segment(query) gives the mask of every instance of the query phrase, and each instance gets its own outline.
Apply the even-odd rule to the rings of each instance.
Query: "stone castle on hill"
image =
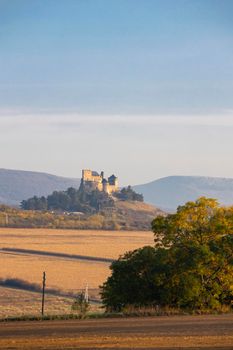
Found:
[[[102,170],[100,174],[98,172],[87,169],[83,169],[82,172],[82,178],[81,183],[84,187],[86,189],[90,191],[96,190],[97,189],[106,193],[110,194],[114,192],[118,191],[118,180],[116,176],[115,175],[111,175],[108,179],[104,178],[104,173]]]

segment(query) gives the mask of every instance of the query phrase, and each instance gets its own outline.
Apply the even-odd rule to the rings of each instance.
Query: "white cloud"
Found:
[[[40,113],[33,113],[29,111],[21,112],[20,111],[0,110],[0,126],[2,127],[6,126],[19,127],[46,127],[56,127],[69,129],[71,128],[88,125],[135,125],[135,126],[140,125],[149,126],[158,125],[171,126],[175,125],[179,126],[214,126],[233,127],[233,111],[226,111],[221,114],[211,115],[126,115],[85,115],[72,112],[73,113],[50,113],[46,112]]]

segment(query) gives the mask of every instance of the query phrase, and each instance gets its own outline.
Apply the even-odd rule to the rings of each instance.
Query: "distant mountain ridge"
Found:
[[[200,176],[168,176],[145,184],[133,186],[134,191],[143,194],[145,202],[150,203],[164,210],[169,210],[174,211],[178,206],[190,200],[194,200],[201,196],[204,196],[218,199],[221,204],[228,205],[233,205],[233,178],[204,177]],[[46,196],[50,194],[55,190],[65,190],[69,187],[79,188],[80,183],[80,179],[69,178],[57,176],[45,173],[29,171],[16,170],[0,169],[0,203],[10,205],[19,205],[21,201],[35,195],[40,196]]]
[[[50,194],[55,190],[65,190],[69,187],[73,187],[78,188],[80,183],[80,179],[75,179],[57,176],[45,173],[39,172],[16,170],[0,169],[0,203],[10,205],[19,205],[22,200],[34,196],[46,196]]]
[[[216,198],[222,205],[233,205],[233,178],[208,177],[196,176],[168,176],[145,184],[133,186],[134,190],[140,193],[142,193],[146,202],[153,204],[165,210],[170,210],[174,211],[178,206],[183,204],[190,200],[194,200],[201,196]]]

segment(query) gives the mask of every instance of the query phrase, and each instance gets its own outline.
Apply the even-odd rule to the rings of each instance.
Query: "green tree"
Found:
[[[132,201],[138,201],[143,202],[143,195],[138,193],[133,190],[131,186],[129,186],[121,189],[121,191],[117,192],[114,193],[114,196],[122,200],[127,201],[127,200]]]
[[[35,196],[31,198],[30,198],[27,200],[23,200],[21,203],[21,208],[27,210],[47,210],[47,200],[44,196],[40,197]]]
[[[196,309],[219,309],[223,304],[231,305],[233,297],[233,207],[228,208],[220,207],[215,199],[200,198],[195,202],[189,202],[177,208],[177,213],[155,218],[152,223],[152,228],[155,234],[155,247],[147,247],[128,253],[112,264],[112,274],[102,287],[102,296],[104,304],[109,308],[118,310],[127,304],[143,305],[154,304]]]
[[[162,303],[162,296],[164,289],[159,287],[163,284],[164,277],[167,273],[168,264],[167,263],[168,255],[166,250],[160,249],[156,250],[154,247],[146,246],[135,251],[129,252],[122,256],[116,261],[112,263],[111,267],[112,273],[105,283],[101,287],[101,294],[103,302],[109,311],[120,311],[125,305],[137,305],[135,306],[148,305]]]
[[[48,205],[48,209],[57,210],[62,210],[66,211],[69,210],[70,204],[70,198],[66,192],[62,191],[54,191],[52,194],[47,197]]]
[[[196,201],[187,203],[183,206],[178,207],[177,213],[169,215],[165,218],[159,217],[152,222],[152,228],[155,233],[155,241],[156,247],[165,247],[169,248],[171,254],[175,255],[176,271],[179,272],[177,278],[177,288],[181,290],[181,296],[183,295],[181,302],[201,308],[208,307],[217,307],[226,301],[232,299],[233,285],[233,208],[220,207],[216,200],[202,197]],[[189,298],[184,295],[185,290],[189,296]],[[184,286],[188,280],[187,287]]]

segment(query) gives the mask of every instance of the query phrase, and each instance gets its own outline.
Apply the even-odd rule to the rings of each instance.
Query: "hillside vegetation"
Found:
[[[73,229],[82,229],[127,230],[146,230],[150,229],[152,219],[163,212],[162,211],[152,206],[145,203],[133,202],[125,202],[117,200],[116,199],[114,208],[106,208],[97,213],[91,214],[85,214],[77,212],[59,212],[47,211],[25,210],[9,207],[2,205],[0,207],[0,227],[35,228],[50,228]]]
[[[21,208],[28,212],[22,213],[16,210],[14,212],[14,221],[11,213],[11,222],[7,222],[15,227],[23,227],[20,225],[27,225],[27,227],[41,227],[64,228],[95,229],[110,229],[117,230],[121,229],[132,230],[146,230],[150,229],[150,224],[154,217],[163,212],[150,205],[143,203],[143,196],[135,192],[130,186],[110,195],[97,189],[92,191],[86,190],[84,186],[80,185],[79,189],[69,188],[65,191],[55,191],[50,195],[46,197],[39,197],[35,196],[21,202]]]
[[[29,210],[40,210],[67,211],[71,213],[74,212],[90,213],[95,213],[99,212],[101,208],[114,207],[114,202],[113,198],[106,193],[97,189],[92,191],[88,191],[81,185],[78,190],[74,188],[70,187],[65,191],[55,191],[51,194],[46,197],[42,196],[43,197],[32,196],[34,197],[22,201],[21,204],[22,209]]]

